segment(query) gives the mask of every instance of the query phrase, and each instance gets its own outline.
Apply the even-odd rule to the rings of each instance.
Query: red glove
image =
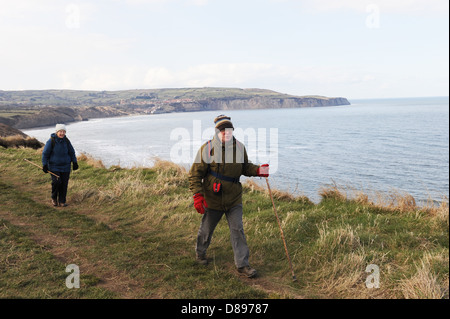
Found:
[[[205,208],[209,207],[208,206],[205,199],[204,198],[200,193],[198,193],[193,196],[194,198],[194,206],[196,209],[198,213],[203,214],[205,213]]]
[[[269,177],[269,164],[264,164],[260,166],[257,170],[257,175],[261,177]]]

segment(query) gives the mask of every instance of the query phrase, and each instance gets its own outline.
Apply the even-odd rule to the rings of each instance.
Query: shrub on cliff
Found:
[[[13,135],[15,136],[1,137],[0,138],[0,146],[5,147],[3,148],[20,147],[26,147],[35,149],[39,149],[45,145],[39,141],[35,138],[28,137],[24,137],[20,135]]]

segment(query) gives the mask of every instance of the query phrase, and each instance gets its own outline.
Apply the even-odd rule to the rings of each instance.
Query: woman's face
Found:
[[[64,130],[59,130],[56,134],[58,138],[64,138],[64,137],[66,133]]]
[[[223,143],[231,141],[233,136],[233,129],[229,128],[228,128],[219,132],[218,135],[219,138],[222,142]]]

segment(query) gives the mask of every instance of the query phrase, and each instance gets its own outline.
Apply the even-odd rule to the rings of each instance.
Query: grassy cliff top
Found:
[[[79,158],[80,169],[72,173],[68,193],[69,208],[55,208],[50,203],[50,177],[23,159],[40,163],[41,150],[0,148],[0,298],[259,298],[448,298],[449,276],[449,230],[447,201],[439,207],[418,208],[410,197],[399,198],[384,206],[370,202],[363,193],[351,198],[332,185],[321,190],[322,201],[316,205],[306,198],[275,191],[275,201],[298,282],[292,282],[277,222],[266,190],[255,183],[244,184],[244,226],[250,250],[250,264],[259,271],[259,277],[253,280],[240,278],[235,270],[227,223],[224,219],[218,225],[208,252],[212,261],[207,267],[196,265],[194,247],[201,216],[194,209],[185,170],[171,163],[159,162],[152,168],[125,169],[118,167],[104,168],[103,164],[84,155]],[[65,285],[68,264],[78,264],[81,276],[81,289],[68,289]],[[380,272],[380,288],[367,289],[366,280],[370,274],[366,270],[369,265],[376,265]]]
[[[39,105],[48,105],[67,106],[97,104],[112,104],[119,103],[123,100],[142,98],[149,98],[162,100],[175,99],[187,99],[200,100],[204,99],[237,98],[267,97],[272,98],[298,98],[299,96],[290,95],[264,89],[250,89],[232,88],[207,87],[203,88],[178,88],[156,89],[141,89],[110,91],[65,90],[35,90],[13,91],[0,91],[0,106],[12,104]],[[327,99],[326,97],[314,96],[301,96],[323,99]]]

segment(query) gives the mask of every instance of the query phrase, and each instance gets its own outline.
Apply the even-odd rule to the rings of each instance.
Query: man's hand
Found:
[[[79,167],[78,163],[76,162],[74,162],[73,165],[73,169],[74,171],[78,169]]]
[[[269,177],[269,164],[264,164],[260,166],[257,171],[257,175],[261,177]]]
[[[44,173],[48,173],[48,165],[43,165],[43,168],[42,169]]]
[[[203,196],[199,193],[198,193],[194,195],[194,206],[196,209],[198,213],[203,215],[205,212],[205,208],[207,208],[208,207],[206,201]]]

